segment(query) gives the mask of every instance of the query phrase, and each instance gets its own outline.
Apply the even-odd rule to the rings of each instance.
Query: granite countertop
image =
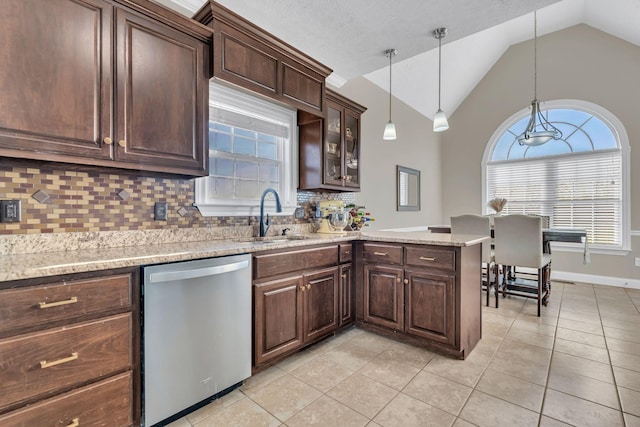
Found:
[[[73,273],[174,262],[244,253],[249,253],[267,250],[291,248],[334,242],[346,242],[354,240],[365,240],[417,244],[451,246],[468,246],[480,243],[487,238],[481,236],[431,233],[423,231],[417,232],[366,231],[358,233],[351,233],[344,236],[334,235],[309,234],[285,238],[274,238],[259,240],[248,238],[155,244],[63,251],[3,255],[0,259],[0,282]]]

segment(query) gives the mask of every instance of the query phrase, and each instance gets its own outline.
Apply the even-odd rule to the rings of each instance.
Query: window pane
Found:
[[[209,188],[213,194],[209,194],[209,197],[217,197],[232,198],[234,191],[234,182],[232,179],[220,178],[216,178],[210,177],[213,181],[213,185],[209,186]]]
[[[234,177],[234,162],[232,159],[220,158],[214,158],[210,160],[210,165],[212,169],[210,172],[211,175],[219,176]]]
[[[231,136],[227,134],[219,133],[217,132],[213,133],[213,138],[210,131],[210,148],[221,151],[231,152]]]
[[[258,165],[257,163],[242,161],[236,161],[236,177],[243,179],[247,179],[258,180]]]
[[[209,122],[209,126],[214,129],[217,130],[229,133],[231,133],[231,129],[232,129],[230,126],[215,122]]]
[[[277,157],[277,146],[275,143],[263,142],[258,142],[258,153],[257,157],[275,160]]]
[[[267,142],[271,142],[275,143],[277,141],[277,137],[276,136],[262,133],[258,133],[258,135],[257,135],[259,140]]]
[[[260,193],[260,187],[258,181],[242,181],[238,180],[236,184],[236,197],[246,199],[259,199],[261,194]]]
[[[237,154],[242,154],[246,155],[255,156],[255,141],[249,139],[236,137],[234,140],[233,152]]]
[[[279,167],[275,165],[268,165],[264,164],[260,166],[260,181],[265,182],[279,182]]]
[[[608,149],[617,148],[618,144],[615,136],[607,125],[600,120],[594,117],[583,127],[585,132],[587,132],[591,137],[595,145],[596,149]]]

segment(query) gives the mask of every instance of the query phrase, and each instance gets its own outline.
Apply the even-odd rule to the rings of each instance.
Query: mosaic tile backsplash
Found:
[[[256,226],[258,217],[203,217],[193,205],[195,182],[191,179],[144,177],[88,171],[72,171],[45,166],[31,167],[0,166],[0,199],[21,199],[22,222],[18,223],[0,223],[0,235],[120,231],[136,231],[187,228]],[[337,198],[353,203],[354,193],[334,194],[302,192],[298,194],[298,203],[305,208],[306,218],[298,221],[291,216],[272,216],[273,225],[313,222],[312,203],[320,199]],[[153,221],[154,204],[158,201],[168,202],[168,221]]]

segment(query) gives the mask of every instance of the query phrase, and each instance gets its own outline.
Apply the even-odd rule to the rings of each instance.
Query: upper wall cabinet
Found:
[[[326,90],[326,118],[322,119],[309,114],[302,113],[298,115],[299,135],[299,174],[299,189],[304,190],[338,191],[349,192],[360,190],[360,170],[361,134],[360,117],[366,108],[334,92]]]
[[[0,61],[0,155],[5,156],[196,176],[207,175],[206,143],[208,102],[209,52],[207,45],[211,38],[211,30],[147,0],[112,2],[99,0],[4,0],[0,12],[0,54],[9,60]]]
[[[236,85],[272,98],[298,109],[322,116],[325,106],[325,78],[331,73],[330,69],[217,3],[209,1],[193,18],[214,29],[213,57],[213,76]]]

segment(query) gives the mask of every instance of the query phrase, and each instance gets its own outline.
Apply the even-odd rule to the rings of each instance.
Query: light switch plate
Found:
[[[167,219],[167,202],[155,202],[154,209],[154,220],[159,221],[166,221]]]
[[[21,222],[21,200],[0,200],[0,222],[8,223]]]

